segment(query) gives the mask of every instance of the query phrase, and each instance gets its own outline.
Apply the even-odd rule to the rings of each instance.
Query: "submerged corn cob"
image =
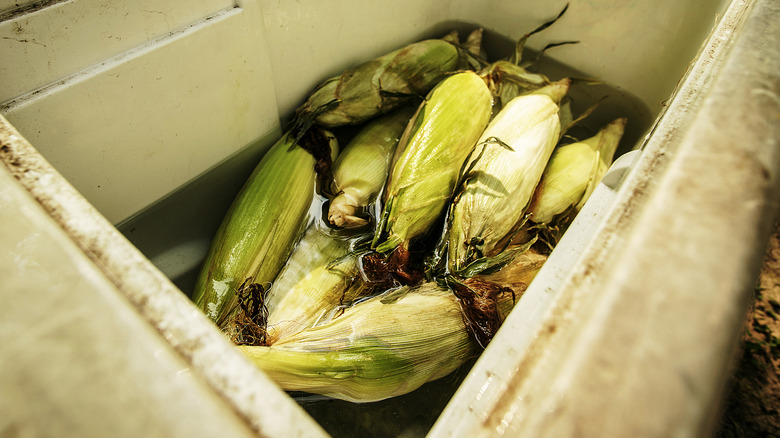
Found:
[[[536,223],[545,224],[552,222],[555,217],[571,209],[574,214],[580,210],[603,176],[612,162],[615,151],[622,137],[627,120],[620,117],[609,124],[592,137],[582,141],[561,146],[554,151],[539,183],[528,211],[531,215],[530,220]]]
[[[350,240],[336,238],[322,228],[320,224],[313,222],[307,229],[287,261],[265,294],[264,302],[269,314],[275,312],[280,302],[298,282],[318,266],[324,265],[337,258],[346,255],[350,250]]]
[[[431,39],[411,44],[380,57],[364,63],[324,82],[309,97],[296,111],[297,122],[305,125],[314,121],[322,126],[331,127],[361,123],[375,116],[398,107],[416,96],[423,96],[449,72],[457,68],[460,61],[460,53],[456,45],[444,39]]]
[[[335,226],[349,228],[362,226],[368,223],[367,219],[357,216],[357,211],[373,203],[385,183],[391,159],[403,131],[413,113],[413,108],[405,107],[369,122],[346,146],[334,163],[332,191],[336,196],[331,200],[328,213],[328,221]]]
[[[516,227],[523,216],[560,134],[559,103],[568,90],[569,80],[563,80],[526,95],[515,98],[506,105],[491,122],[481,137],[469,163],[462,187],[451,208],[448,234],[448,263],[450,272],[456,274],[461,272],[471,263],[481,258],[495,256],[501,249],[500,245]]]
[[[386,188],[383,214],[372,245],[378,252],[388,252],[400,246],[406,250],[412,239],[425,233],[440,216],[451,196],[462,166],[488,122],[491,110],[492,99],[486,84],[475,72],[463,72],[454,75],[440,83],[430,94],[408,126],[399,144]]]
[[[361,279],[356,256],[344,254],[338,255],[334,254],[316,266],[288,290],[268,314],[266,344],[272,345],[305,329],[329,320],[338,307],[350,303],[371,290]]]
[[[460,303],[451,290],[430,281],[415,287],[406,286],[360,302],[345,310],[343,314],[320,326],[305,329],[270,346],[245,346],[239,347],[250,359],[284,390],[309,392],[355,402],[370,402],[408,393],[425,383],[449,374],[478,352],[464,321]],[[499,272],[468,280],[467,287],[478,288],[492,282],[502,292],[492,296],[499,321],[503,321],[546,260],[546,256],[529,251],[515,257]]]
[[[225,328],[240,311],[238,289],[246,282],[265,285],[273,281],[287,259],[309,220],[309,211],[315,186],[315,159],[309,152],[294,144],[290,135],[285,134],[266,154],[251,175],[234,201],[219,228],[204,262],[192,296],[193,301],[221,328]],[[326,132],[323,141],[328,142],[335,153],[336,147],[335,138]]]
[[[464,324],[459,305],[452,292],[432,282],[413,288],[405,287],[358,303],[327,324],[304,330],[269,347],[239,347],[250,359],[284,390],[309,392],[356,402],[370,402],[408,393],[425,383],[449,374],[475,354],[475,347]]]

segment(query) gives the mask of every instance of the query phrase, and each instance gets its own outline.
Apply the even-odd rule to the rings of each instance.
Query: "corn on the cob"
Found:
[[[310,271],[290,289],[286,291],[275,307],[268,312],[266,343],[272,345],[305,329],[328,321],[339,306],[350,303],[361,296],[368,293],[371,289],[361,280],[356,255],[343,254],[328,258]]]
[[[371,247],[380,252],[388,252],[400,246],[406,250],[412,239],[425,233],[440,216],[450,199],[461,168],[488,122],[491,110],[492,98],[485,82],[475,72],[462,72],[449,77],[434,88],[409,124],[399,144],[385,191],[385,203],[382,217]]]
[[[528,210],[532,222],[543,224],[550,223],[557,216],[571,209],[575,212],[579,211],[602,178],[612,161],[616,149],[625,129],[626,118],[619,118],[609,124],[592,137],[582,141],[561,146],[554,151],[535,191],[532,202]]]
[[[305,126],[313,121],[323,126],[330,127],[361,123],[375,116],[393,109],[407,102],[416,96],[423,96],[449,72],[457,68],[460,60],[459,48],[445,39],[431,39],[411,44],[380,57],[364,63],[324,82],[309,97],[296,111],[297,124]]]
[[[560,134],[559,103],[568,90],[569,80],[563,80],[543,88],[531,94],[518,97],[509,102],[492,121],[481,137],[464,176],[464,182],[452,205],[448,233],[448,263],[450,272],[457,274],[479,258],[494,256],[502,248],[499,244],[508,236],[522,218]]]
[[[304,391],[356,402],[376,401],[410,392],[427,382],[447,375],[475,354],[475,347],[464,324],[459,305],[452,292],[432,282],[413,288],[405,287],[358,303],[327,324],[304,330],[269,347],[239,347],[261,369],[284,390]]]
[[[390,162],[401,135],[414,111],[412,107],[405,107],[369,122],[345,147],[334,163],[332,191],[336,196],[329,202],[328,221],[335,226],[349,228],[358,227],[368,224],[367,219],[357,216],[357,211],[367,206],[375,201],[386,180]]]
[[[239,310],[237,289],[246,282],[266,285],[273,280],[287,259],[309,220],[309,210],[312,203],[316,177],[314,168],[315,159],[309,152],[294,144],[291,135],[284,134],[265,155],[243,187],[222,222],[204,262],[192,296],[193,301],[221,328],[226,327]],[[324,132],[325,138],[320,139],[330,144],[332,152],[336,150],[335,136]]]

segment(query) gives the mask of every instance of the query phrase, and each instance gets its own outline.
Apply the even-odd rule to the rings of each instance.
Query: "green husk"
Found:
[[[529,220],[541,224],[548,224],[564,212],[575,213],[580,210],[604,175],[612,162],[615,151],[622,137],[627,120],[620,117],[607,125],[594,136],[583,141],[560,146],[554,151],[535,191],[533,199],[528,211],[531,215]]]
[[[461,168],[488,122],[491,110],[492,98],[484,81],[475,72],[464,72],[453,75],[439,84],[430,94],[408,126],[399,144],[385,191],[385,202],[382,217],[371,247],[379,252],[389,252],[399,247],[407,250],[411,240],[425,233],[439,219],[451,197]]]
[[[386,181],[391,159],[403,131],[414,112],[413,107],[405,107],[371,121],[346,145],[334,163],[332,191],[336,195],[330,202],[328,217],[330,223],[338,227],[352,228],[367,225],[368,219],[357,215],[359,211],[375,201]]]
[[[430,39],[411,44],[380,57],[364,63],[322,83],[296,111],[296,122],[302,130],[313,122],[326,127],[333,127],[361,123],[373,117],[396,108],[413,99],[423,96],[449,73],[458,67],[461,57],[460,51],[456,45],[444,39]]]
[[[266,286],[272,282],[286,261],[310,219],[309,212],[315,188],[316,174],[314,168],[316,161],[312,154],[295,144],[290,135],[285,134],[270,149],[257,166],[235,199],[217,231],[202,267],[191,299],[222,329],[230,324],[240,310],[238,292],[240,286],[255,283]],[[335,137],[324,132],[325,138],[319,139],[327,143],[334,153],[336,149]]]

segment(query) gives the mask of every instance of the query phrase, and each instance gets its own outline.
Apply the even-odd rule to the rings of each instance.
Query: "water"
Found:
[[[230,204],[266,149],[276,141],[280,133],[276,132],[255,142],[188,184],[116,227],[186,294],[191,294],[202,261],[213,237]],[[449,376],[428,384],[407,395],[375,403],[357,404],[300,394],[292,394],[302,407],[333,436],[425,436],[473,364],[474,359]],[[573,114],[577,116],[594,102],[600,102],[596,111],[570,133],[582,139],[594,134],[603,126],[618,117],[627,117],[629,121],[617,155],[636,148],[651,125],[654,117],[647,105],[628,92],[607,84],[588,84],[582,82],[574,84],[570,92]],[[553,48],[539,63],[539,70],[554,80],[565,77],[588,78],[587,74],[555,61]],[[514,49],[514,42],[487,30],[484,35],[484,46],[491,59],[498,59],[509,55]],[[464,36],[475,27],[466,23],[447,23],[448,28],[457,28]],[[335,132],[343,138],[351,135],[353,130],[347,129]],[[528,57],[536,56],[528,50]]]

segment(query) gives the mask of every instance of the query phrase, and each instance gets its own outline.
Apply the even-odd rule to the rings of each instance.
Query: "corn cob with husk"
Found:
[[[315,189],[316,174],[314,169],[316,161],[312,153],[295,144],[291,135],[285,134],[270,149],[257,166],[235,199],[217,231],[202,267],[191,299],[222,329],[227,329],[240,312],[239,297],[241,288],[254,284],[266,286],[272,282],[286,261],[310,220],[309,212]],[[334,135],[323,131],[311,130],[304,142],[308,146],[320,147],[323,154],[335,153],[337,146]]]
[[[463,183],[452,205],[448,225],[448,265],[450,273],[460,275],[473,263],[481,259],[493,257],[502,251],[503,244],[522,219],[536,187],[560,135],[559,103],[567,92],[569,80],[562,80],[527,95],[517,97],[508,103],[491,122],[480,138],[474,153],[463,176]]]
[[[615,151],[622,137],[627,120],[622,117],[610,123],[594,136],[582,141],[561,146],[554,151],[536,189],[529,210],[531,222],[548,225],[557,216],[567,212],[574,214],[580,210],[603,176],[612,162]]]
[[[305,329],[328,321],[339,308],[370,292],[372,288],[361,279],[356,256],[351,254],[341,254],[337,251],[314,267],[302,278],[285,292],[273,308],[269,310],[266,328],[266,345],[272,345]]]
[[[481,70],[479,74],[485,78],[490,88],[496,99],[496,109],[500,110],[504,106],[514,98],[548,85],[552,82],[544,75],[530,72],[523,67],[506,60],[501,60],[493,63]]]
[[[326,323],[283,338],[271,346],[241,346],[241,350],[262,370],[284,390],[309,392],[355,402],[370,402],[408,393],[425,383],[449,374],[477,353],[471,330],[467,327],[461,310],[462,304],[449,288],[434,282],[428,282],[414,287],[405,286],[357,303]],[[543,264],[545,256],[530,251],[514,257],[500,272],[465,281],[464,286],[471,288],[488,289],[487,298],[493,301],[498,323],[504,320]]]
[[[407,393],[427,382],[447,375],[475,354],[475,347],[465,326],[458,302],[450,291],[431,282],[415,288],[404,287],[356,304],[327,324],[307,329],[267,347],[239,347],[262,370],[285,391],[304,391],[356,402],[371,402]]]
[[[362,64],[322,83],[295,112],[295,123],[299,131],[305,131],[313,122],[326,127],[332,127],[361,123],[373,117],[396,108],[414,99],[425,95],[450,72],[459,68],[467,54],[459,48],[458,33],[454,32],[442,39],[431,39],[414,43]]]
[[[369,122],[345,147],[334,163],[333,168],[333,181],[331,192],[336,195],[330,202],[328,217],[330,223],[338,227],[352,228],[366,225],[369,221],[363,217],[358,216],[358,212],[375,201],[386,180],[391,159],[402,133],[414,111],[413,107],[407,106]]]
[[[280,302],[288,293],[299,282],[309,273],[318,266],[324,265],[350,252],[350,240],[335,237],[317,222],[313,222],[307,229],[278,275],[266,292],[264,302],[269,314],[275,312]]]
[[[430,94],[408,126],[399,144],[385,190],[383,213],[371,247],[379,252],[386,253],[400,248],[404,253],[413,239],[426,233],[433,224],[438,220],[450,199],[462,166],[488,122],[491,111],[492,98],[484,81],[475,72],[464,72],[453,75],[439,84]]]

